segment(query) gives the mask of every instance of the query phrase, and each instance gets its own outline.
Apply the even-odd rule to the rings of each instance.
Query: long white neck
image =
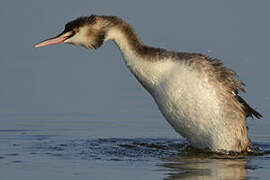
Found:
[[[105,40],[113,40],[120,49],[124,57],[127,66],[134,75],[148,91],[152,94],[152,90],[154,86],[158,85],[161,81],[162,75],[167,70],[171,68],[171,63],[165,63],[161,60],[157,59],[151,59],[151,54],[144,54],[143,50],[146,46],[142,43],[133,30],[128,32],[128,33],[124,30],[118,27],[114,28],[111,28],[108,32]],[[167,69],[166,66],[170,66]]]
[[[123,54],[125,58],[127,63],[131,63],[132,61],[136,61],[139,57],[138,53],[136,51],[133,46],[135,46],[129,42],[129,36],[128,38],[124,31],[118,28],[111,28],[108,32],[105,40],[113,40],[120,49]]]

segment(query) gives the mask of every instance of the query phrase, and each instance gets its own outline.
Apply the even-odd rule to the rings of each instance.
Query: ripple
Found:
[[[176,160],[183,157],[195,157],[217,159],[240,159],[245,158],[248,156],[263,156],[266,158],[270,158],[263,155],[270,154],[270,144],[254,144],[255,151],[246,153],[227,153],[227,154],[207,152],[195,149],[189,146],[189,145],[186,141],[177,139],[162,139],[140,138],[129,139],[127,138],[101,138],[99,139],[92,139],[72,140],[68,140],[64,142],[56,142],[52,140],[44,142],[37,142],[31,149],[35,152],[31,152],[32,155],[36,155],[43,154],[50,156],[56,156],[68,159],[72,158],[76,158],[88,160],[98,160],[121,161],[151,161],[154,159],[165,159]]]
[[[23,163],[23,161],[17,160],[15,160],[10,162],[14,163]]]
[[[125,160],[132,161],[149,161],[155,158],[163,158],[168,156],[177,155],[178,152],[186,148],[188,144],[184,141],[175,139],[140,139],[142,138],[135,139],[131,139],[106,138],[102,139],[80,140],[71,140],[64,143],[63,142],[59,143],[53,141],[42,143],[37,143],[32,149],[36,153],[32,153],[33,155],[42,153],[48,155],[55,156],[55,153],[61,152],[62,157],[78,157],[82,159],[92,159],[96,160],[98,159],[102,160],[121,161]]]
[[[19,154],[17,153],[8,153],[3,155],[7,156],[19,156]]]

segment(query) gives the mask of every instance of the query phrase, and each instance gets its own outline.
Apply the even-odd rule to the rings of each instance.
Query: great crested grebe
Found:
[[[222,152],[226,151],[241,152],[249,151],[252,147],[248,134],[246,119],[249,116],[259,118],[263,116],[249,106],[245,100],[238,95],[238,91],[244,91],[243,87],[243,83],[235,78],[236,74],[233,70],[226,68],[220,60],[208,57],[202,54],[194,53],[177,52],[145,45],[139,38],[131,26],[121,19],[115,16],[104,16],[93,15],[85,17],[80,17],[66,24],[63,32],[57,36],[39,43],[34,46],[39,47],[65,43],[82,46],[86,48],[93,49],[99,48],[106,40],[113,40],[120,49],[124,57],[127,66],[132,73],[143,86],[153,97],[163,115],[176,131],[188,140],[194,148],[209,150],[215,152]]]

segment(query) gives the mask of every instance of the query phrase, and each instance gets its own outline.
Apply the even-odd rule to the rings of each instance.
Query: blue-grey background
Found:
[[[240,79],[246,83],[246,89],[248,93],[243,95],[251,105],[265,116],[262,120],[249,121],[250,138],[254,141],[259,141],[264,138],[269,142],[270,91],[269,78],[270,25],[269,21],[270,13],[270,2],[245,0],[237,1],[197,1],[191,0],[153,1],[130,1],[120,0],[108,1],[98,0],[78,1],[70,0],[60,1],[48,0],[44,1],[28,0],[21,1],[3,0],[0,3],[0,109],[0,133],[2,133],[2,140],[0,146],[4,147],[9,136],[14,134],[19,136],[23,131],[36,134],[47,134],[84,137],[163,137],[174,138],[179,137],[166,122],[159,112],[151,98],[126,68],[119,50],[112,42],[108,42],[98,50],[94,51],[68,45],[62,45],[36,49],[32,46],[38,42],[55,35],[63,30],[65,23],[79,16],[92,14],[120,16],[133,26],[143,41],[147,44],[179,51],[198,52],[222,59],[226,65],[238,72]],[[12,173],[14,168],[8,161],[5,157],[6,177],[16,177],[16,173]]]

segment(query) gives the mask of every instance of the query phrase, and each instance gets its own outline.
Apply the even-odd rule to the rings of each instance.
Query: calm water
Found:
[[[193,0],[173,1],[132,1],[120,0],[108,1],[100,0],[82,1],[66,0],[64,5],[62,1],[48,0],[44,1],[28,0],[20,1],[0,0],[0,11],[1,30],[0,57],[0,180],[8,180],[25,179],[29,180],[44,179],[95,179],[99,180],[118,179],[147,179],[151,180],[164,179],[270,179],[270,133],[270,110],[269,58],[270,26],[269,22],[270,12],[270,1],[257,1],[247,0],[214,2],[210,0],[198,1]],[[182,51],[199,52],[222,59],[227,66],[237,71],[241,78],[247,85],[247,94],[240,94],[254,107],[265,116],[260,120],[248,120],[250,138],[259,150],[258,154],[226,157],[189,151],[187,142],[174,132],[161,115],[151,98],[132,76],[124,65],[119,49],[111,42],[106,43],[103,47],[95,51],[65,45],[38,49],[33,48],[34,43],[57,34],[62,31],[66,22],[79,16],[91,14],[118,15],[132,24],[145,44]]]
[[[164,124],[157,125],[153,124],[158,117],[145,117],[146,122],[131,118],[126,119],[127,117],[116,119],[117,115],[111,117],[110,121],[104,115],[76,114],[63,114],[41,115],[36,114],[28,115],[19,114],[17,115],[6,115],[1,117],[0,144],[0,159],[1,179],[44,179],[139,179],[215,179],[219,178],[230,179],[258,178],[265,179],[270,175],[269,171],[270,167],[270,137],[267,131],[261,132],[260,137],[253,136],[255,146],[259,149],[261,153],[242,156],[223,156],[193,152],[189,150],[187,142],[182,139],[175,136],[170,128]]]

